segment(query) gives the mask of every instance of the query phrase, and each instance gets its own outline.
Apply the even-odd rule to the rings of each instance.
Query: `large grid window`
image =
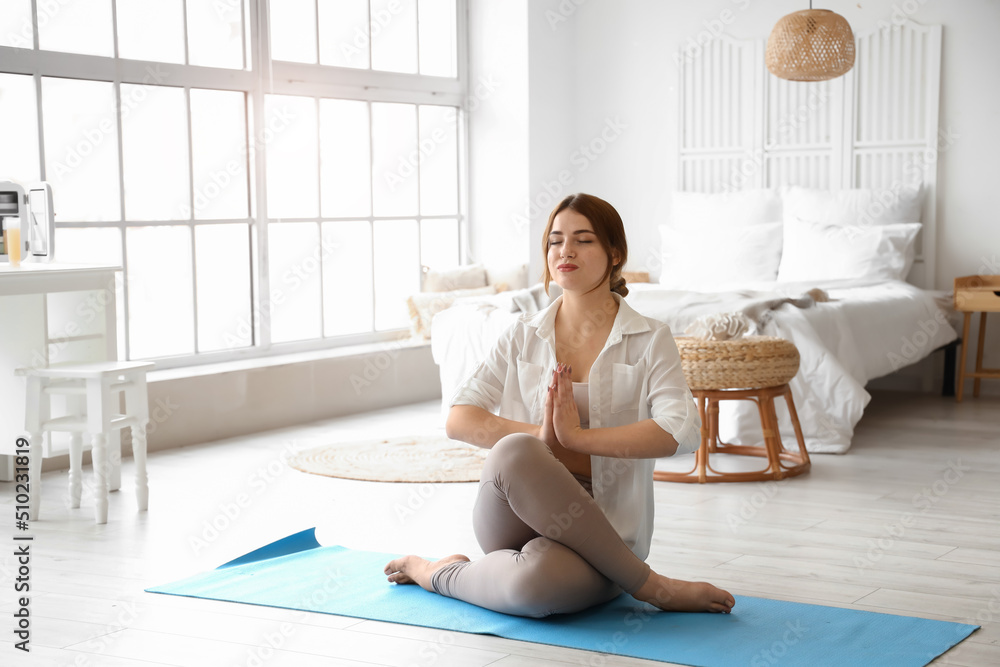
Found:
[[[388,339],[409,327],[405,298],[420,288],[421,266],[450,266],[461,262],[464,67],[462,59],[464,0],[59,0],[7,0],[0,21],[0,123],[8,129],[0,159],[0,177],[22,182],[49,181],[55,198],[57,262],[117,262],[124,267],[119,283],[120,350],[130,359],[156,359],[167,367]]]

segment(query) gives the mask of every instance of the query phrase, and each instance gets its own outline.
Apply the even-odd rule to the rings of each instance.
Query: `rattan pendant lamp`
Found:
[[[855,42],[849,23],[841,16],[830,10],[813,9],[810,1],[810,9],[791,13],[781,18],[772,31],[767,43],[765,58],[767,69],[777,77],[794,81],[823,81],[841,76],[852,68],[855,60]]]

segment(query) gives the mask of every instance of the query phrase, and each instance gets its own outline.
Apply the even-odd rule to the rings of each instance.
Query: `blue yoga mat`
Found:
[[[820,666],[872,664],[887,667],[923,666],[971,634],[978,626],[871,612],[740,596],[731,615],[662,612],[625,594],[610,602],[576,614],[530,619],[503,614],[425,591],[416,585],[399,586],[388,583],[381,569],[397,555],[352,550],[339,546],[320,546],[313,528],[281,539],[208,572],[146,590],[152,592],[310,611],[481,634],[491,634],[512,639],[702,667],[789,664]]]

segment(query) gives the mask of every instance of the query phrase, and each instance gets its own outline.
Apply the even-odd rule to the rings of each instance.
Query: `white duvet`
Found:
[[[863,282],[857,280],[820,283],[757,284],[740,291],[708,293],[667,290],[655,284],[631,283],[627,302],[640,313],[667,323],[678,336],[695,320],[707,314],[739,311],[752,315],[758,334],[782,337],[793,342],[800,352],[800,370],[790,384],[808,450],[812,453],[845,453],[850,447],[853,431],[871,397],[864,387],[867,382],[924,358],[932,351],[958,337],[935,298],[941,296],[899,281]],[[501,333],[520,316],[488,301],[454,306],[435,315],[432,326],[432,352],[441,374],[443,411],[447,411],[452,394],[478,364]],[[725,401],[720,404],[720,437],[726,442],[753,445],[762,444],[761,426],[755,405],[747,401]],[[802,308],[779,301],[784,297],[800,297],[816,286],[826,291],[831,301]],[[778,418],[783,442],[793,447],[794,435],[787,412],[778,400]]]

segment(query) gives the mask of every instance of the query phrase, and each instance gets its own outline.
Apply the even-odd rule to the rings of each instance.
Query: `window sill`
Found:
[[[154,370],[148,374],[148,382],[152,383],[258,369],[263,368],[301,364],[338,358],[347,359],[382,353],[392,353],[400,350],[425,348],[430,349],[430,341],[417,338],[403,339],[330,348],[250,358],[192,366]]]

